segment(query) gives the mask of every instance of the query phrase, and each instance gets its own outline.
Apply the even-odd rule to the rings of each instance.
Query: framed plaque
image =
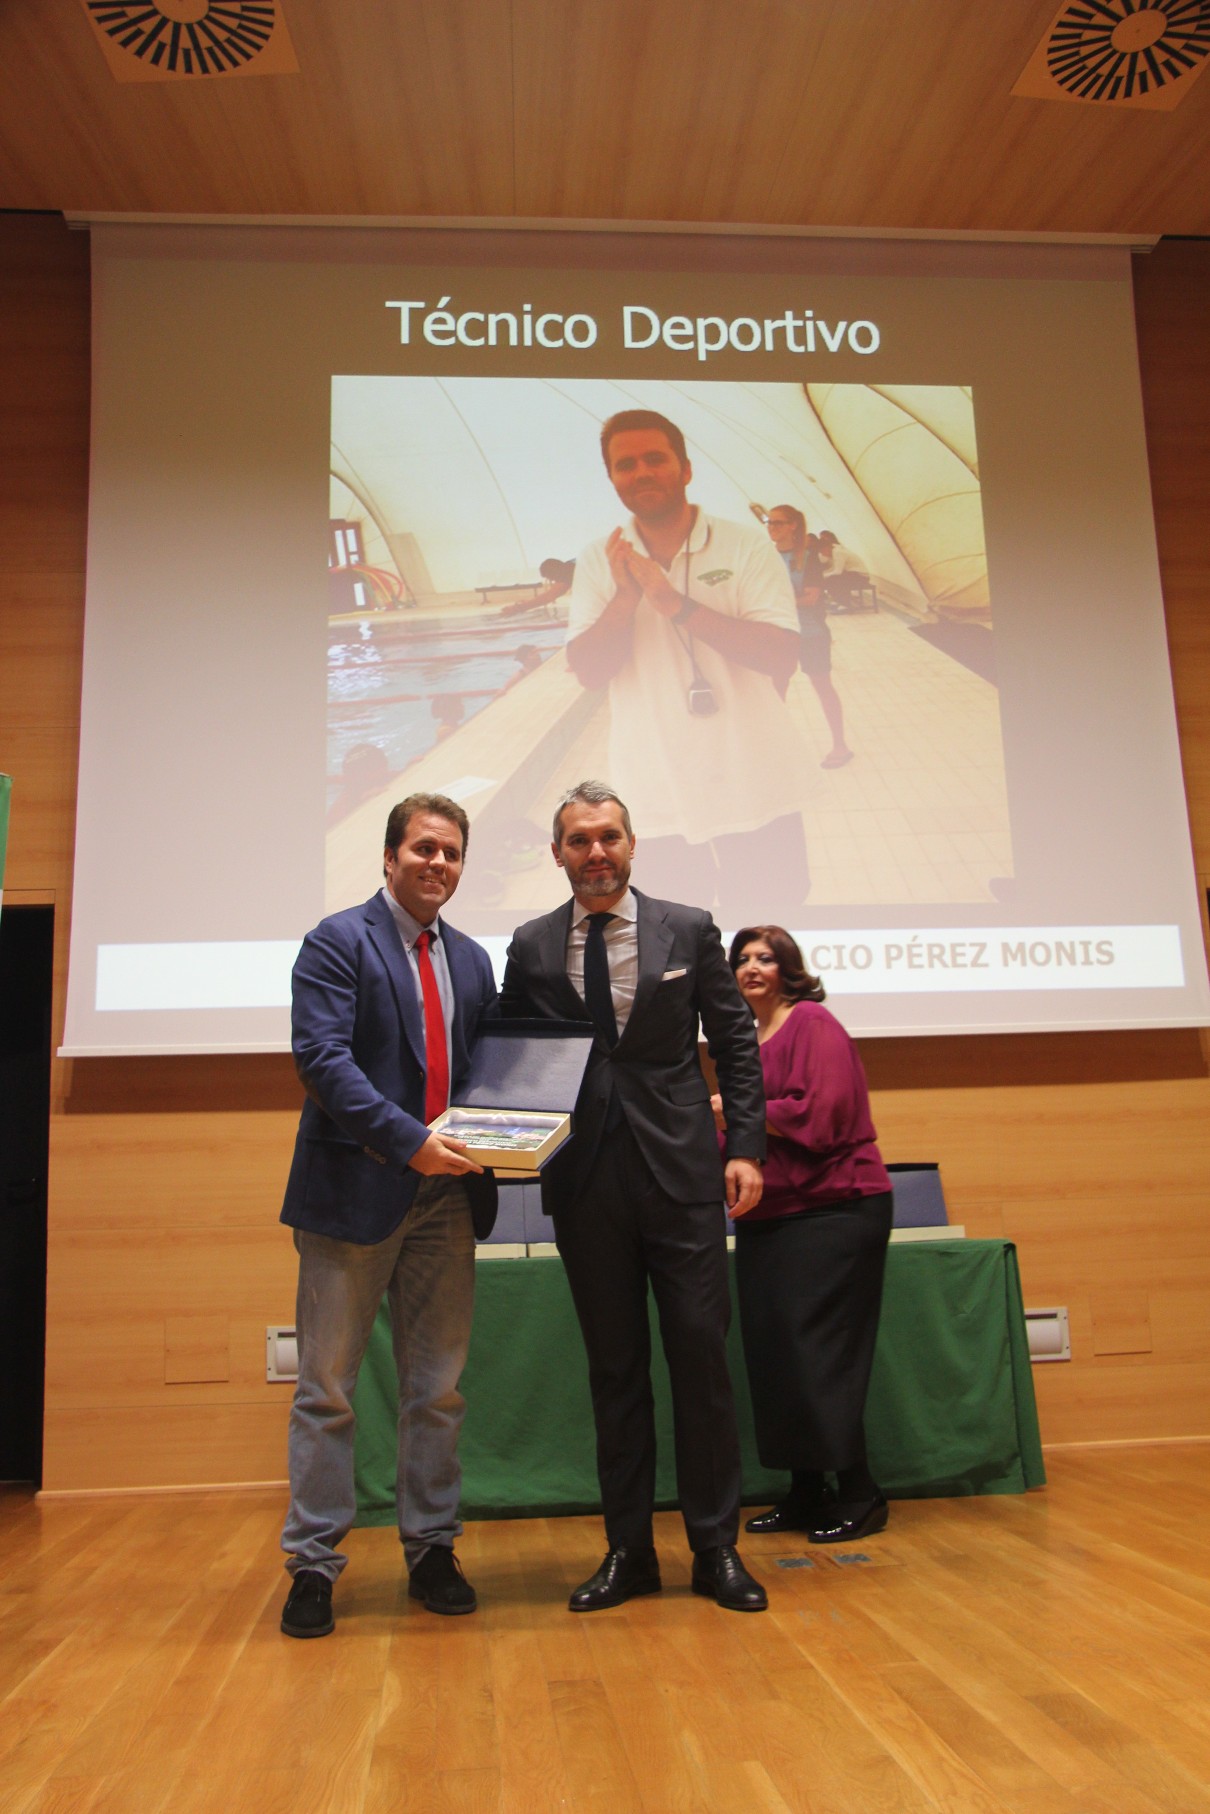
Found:
[[[480,1028],[466,1082],[458,1089],[458,1100],[429,1125],[435,1131],[465,1142],[471,1155],[488,1170],[534,1176],[574,1133],[573,1113],[595,1036],[591,1023],[572,1021],[498,1020]]]

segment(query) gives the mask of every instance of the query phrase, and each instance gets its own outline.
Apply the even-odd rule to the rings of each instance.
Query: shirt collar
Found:
[[[710,540],[711,530],[711,520],[701,508],[695,506],[695,517],[687,538],[673,556],[673,561],[686,552],[693,555],[702,551]],[[646,547],[639,523],[633,515],[629,521],[630,537],[641,549]]]
[[[610,910],[614,917],[633,922],[637,920],[637,901],[628,886],[623,894]],[[578,927],[592,917],[590,910],[575,900],[573,911],[573,926]]]
[[[396,899],[384,883],[381,893],[403,938],[406,945],[410,950],[423,930],[430,930],[435,941],[441,934],[441,925],[439,917],[435,919],[430,927],[426,928],[405,908]]]

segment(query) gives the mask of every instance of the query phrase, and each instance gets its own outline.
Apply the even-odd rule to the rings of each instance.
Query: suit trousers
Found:
[[[289,1422],[288,1449],[291,1501],[281,1541],[290,1574],[309,1568],[335,1580],[348,1560],[338,1549],[355,1518],[353,1391],[377,1311],[385,1293],[390,1312],[399,1389],[396,1499],[399,1533],[410,1569],[435,1545],[451,1545],[462,1528],[457,1516],[462,1480],[456,1446],[466,1406],[458,1388],[469,1346],[474,1287],[474,1237],[465,1183],[456,1177],[424,1177],[405,1218],[385,1241],[364,1246],[301,1230],[294,1231],[300,1264],[296,1313],[300,1370]]]
[[[671,1384],[678,1493],[690,1547],[695,1551],[737,1541],[741,1482],[739,1440],[725,1345],[730,1316],[725,1214],[721,1201],[683,1204],[667,1196],[656,1183],[624,1118],[599,1149],[590,1181],[568,1207],[554,1212],[555,1233],[585,1342],[597,1440],[598,1473],[609,1549],[651,1546],[656,1448],[647,1293],[651,1282]]]

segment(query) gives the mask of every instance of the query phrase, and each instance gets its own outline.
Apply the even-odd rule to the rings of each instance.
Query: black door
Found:
[[[46,1283],[46,1253],[53,934],[53,907],[9,906],[0,911],[0,1480],[41,1483]]]

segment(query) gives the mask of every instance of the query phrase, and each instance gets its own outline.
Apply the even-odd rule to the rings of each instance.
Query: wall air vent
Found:
[[[1013,90],[1015,96],[1081,102],[1105,106],[1172,110],[1178,105],[1210,59],[1210,0],[1076,0],[1062,7]]]
[[[278,0],[140,0],[135,5],[114,0],[80,0],[114,78],[121,82],[176,81],[222,76],[297,73],[298,67]]]

